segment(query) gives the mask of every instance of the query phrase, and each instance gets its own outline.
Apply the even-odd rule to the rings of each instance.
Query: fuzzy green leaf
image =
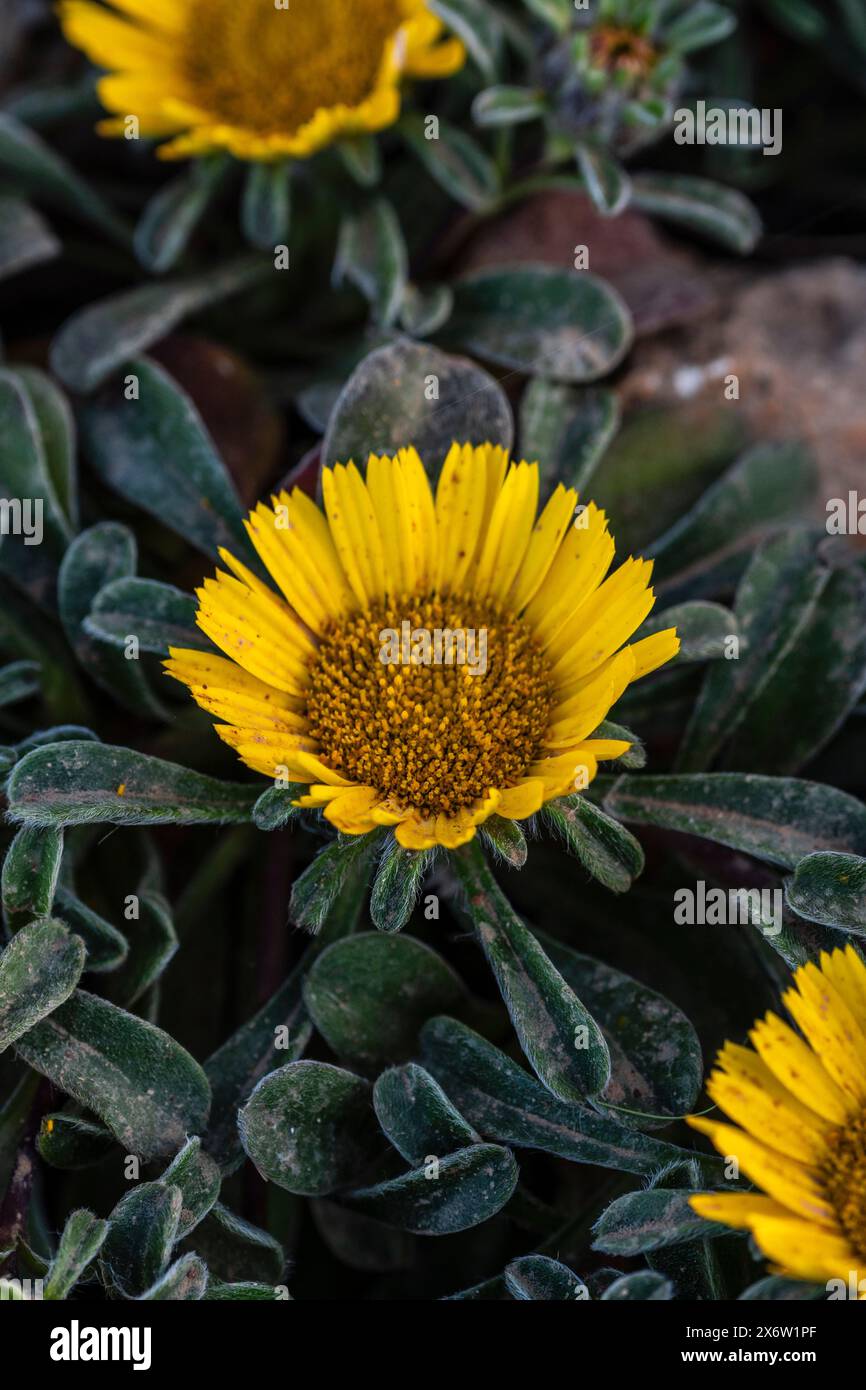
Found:
[[[97,997],[79,990],[50,1016],[17,1040],[16,1049],[26,1062],[75,1099],[98,1115],[128,1152],[147,1158],[176,1152],[188,1134],[203,1132],[211,1098],[205,1075],[193,1058],[165,1032]]]
[[[428,1155],[450,1153],[481,1141],[480,1137],[458,1112],[434,1078],[414,1062],[382,1072],[374,1085],[373,1102],[378,1120],[387,1137],[408,1163],[420,1166]]]
[[[358,288],[371,306],[376,324],[386,328],[393,326],[401,307],[408,279],[408,255],[398,217],[392,205],[384,199],[376,199],[360,213],[347,218],[342,224],[333,272],[334,281],[338,285],[347,280]]]
[[[446,330],[449,341],[489,361],[533,375],[539,374],[568,382],[590,382],[610,372],[629,350],[633,332],[629,311],[617,292],[602,280],[587,273],[570,272],[546,266],[526,266],[522,268],[483,270],[461,279],[455,285],[455,308]]]
[[[522,1301],[587,1301],[590,1295],[584,1282],[565,1265],[558,1261],[542,1255],[527,1255],[512,1261],[505,1270],[504,1277],[509,1291],[515,1299]]]
[[[9,778],[8,793],[10,819],[34,826],[57,826],[101,822],[119,825],[238,823],[248,822],[258,791],[257,786],[223,782],[129,749],[73,740],[36,749],[19,761]]]
[[[499,1212],[513,1194],[519,1176],[516,1162],[509,1149],[489,1144],[475,1144],[439,1159],[436,1179],[431,1181],[427,1168],[423,1167],[391,1180],[346,1194],[339,1200],[351,1209],[419,1235],[447,1235],[479,1225]]]
[[[19,931],[0,954],[0,1053],[13,1042],[19,1040],[66,1001],[72,993],[82,972],[85,955],[83,943],[67,931],[61,923],[52,920],[36,921]]]
[[[57,1251],[52,1261],[45,1280],[44,1297],[49,1300],[64,1300],[100,1251],[108,1231],[108,1222],[96,1218],[93,1213],[85,1209],[78,1209],[70,1214],[63,1229]]]
[[[382,1150],[382,1137],[375,1120],[369,1083],[347,1071],[323,1062],[303,1061],[288,1064],[261,1080],[238,1115],[239,1132],[246,1152],[261,1176],[298,1195],[323,1196],[358,1180]]]
[[[0,280],[12,276],[33,266],[52,259],[60,254],[61,245],[45,220],[22,199],[3,195],[0,199]]]
[[[285,245],[291,222],[291,165],[286,161],[256,162],[248,164],[241,209],[242,228],[247,242],[256,249],[273,252],[279,245]]]
[[[63,831],[57,828],[41,829],[25,825],[18,831],[4,858],[2,870],[2,903],[4,920],[9,931],[14,931],[26,922],[50,916],[52,910],[63,853]]]
[[[795,868],[801,858],[819,849],[866,854],[866,808],[854,798],[834,788],[803,780],[733,773],[699,775],[625,776],[617,779],[605,798],[604,807],[617,818],[704,837],[784,868]]]
[[[537,940],[513,911],[477,848],[469,846],[454,857],[454,864],[468,900],[468,911],[515,1028],[523,1050],[537,1076],[553,1094],[564,1100],[580,1100],[603,1091],[610,1078],[610,1060],[607,1046],[598,1025],[550,961]]]
[[[446,355],[433,347],[404,340],[373,352],[358,366],[343,389],[332,412],[321,455],[326,466],[353,458],[365,459],[370,452],[392,455],[401,448],[414,445],[433,477],[454,440],[479,444],[490,441],[510,448],[513,441],[513,422],[509,402],[497,381],[468,359]]]
[[[369,1070],[408,1058],[415,1051],[419,1027],[434,1013],[459,1011],[465,996],[464,985],[446,962],[427,946],[409,936],[373,932],[351,936],[330,946],[316,959],[304,982],[304,1000],[315,1025],[337,1056]]]
[[[866,858],[833,852],[819,852],[805,856],[797,865],[793,876],[785,882],[786,902],[801,918],[824,925],[838,927],[859,936],[866,936]]]
[[[160,1182],[141,1183],[120,1200],[109,1218],[108,1229],[100,1254],[100,1264],[106,1286],[120,1298],[140,1297],[164,1273],[177,1237],[183,1197],[179,1189]]]
[[[742,255],[751,254],[763,233],[760,218],[751,202],[737,191],[706,179],[685,175],[647,173],[635,175],[632,184],[632,203],[639,210],[662,218],[721,245],[726,249]]]
[[[550,802],[545,808],[545,818],[587,870],[610,891],[621,893],[628,891],[634,879],[642,873],[645,861],[642,847],[626,828],[584,797],[576,794]]]
[[[249,553],[240,502],[233,483],[191,399],[160,366],[145,358],[127,361],[127,372],[138,381],[138,399],[126,400],[121,389],[108,389],[83,407],[81,418],[82,439],[91,463],[107,485],[207,554],[216,556],[221,546]],[[171,506],[166,508],[166,497],[172,498]]]

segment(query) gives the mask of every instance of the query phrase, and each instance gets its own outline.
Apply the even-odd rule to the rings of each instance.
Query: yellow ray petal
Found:
[[[817,1139],[824,1140],[832,1128],[826,1119],[796,1096],[777,1078],[764,1061],[754,1050],[727,1041],[718,1054],[717,1065],[733,1080],[758,1088],[780,1107],[784,1107],[795,1121]]]
[[[564,626],[551,646],[551,655],[554,661],[553,676],[565,694],[570,683],[580,679],[600,665],[622,646],[646,618],[654,603],[654,592],[649,586],[651,561],[628,561],[598,589],[582,608],[577,616]]]
[[[590,596],[597,590],[609,568],[614,556],[614,541],[608,532],[606,515],[590,502],[579,518],[580,524],[569,527],[544,579],[525,611],[525,616],[532,626],[541,646],[546,648],[566,623],[573,619]]]
[[[852,1109],[851,1102],[830,1077],[813,1051],[797,1034],[774,1013],[768,1012],[764,1019],[756,1022],[749,1036],[758,1054],[781,1083],[807,1106],[832,1123],[842,1124]]]
[[[373,787],[357,786],[330,799],[324,812],[324,817],[343,833],[353,835],[366,833],[376,827],[376,822],[371,815],[371,811],[381,796]]]
[[[654,671],[677,655],[681,645],[676,628],[669,628],[642,639],[631,645],[630,649],[634,657],[635,669],[632,679],[636,680]]]
[[[415,850],[425,850],[435,847],[438,842],[436,838],[436,818],[425,818],[413,812],[398,824],[395,831],[395,836],[398,842],[403,848]]]
[[[438,541],[436,588],[441,592],[461,590],[474,560],[482,525],[487,483],[486,458],[471,446],[453,444],[445,459],[436,492],[436,518]]]
[[[170,43],[153,29],[146,30],[87,0],[61,0],[58,12],[65,35],[69,42],[83,51],[97,66],[133,71],[151,68],[171,71],[173,54]]]
[[[509,788],[501,789],[498,813],[502,817],[515,820],[525,819],[533,815],[540,809],[544,799],[544,781],[539,778],[528,778]]]
[[[539,485],[538,466],[521,462],[508,476],[495,503],[486,534],[482,537],[480,554],[473,579],[473,590],[480,595],[493,595],[501,599],[509,590],[523,563],[533,528],[537,509]]]
[[[721,1071],[714,1071],[707,1085],[707,1090],[710,1097],[727,1115],[750,1134],[780,1152],[807,1163],[815,1164],[825,1152],[826,1144],[820,1132],[804,1126],[799,1115],[795,1114],[776,1093],[766,1091],[741,1077],[734,1078]]]
[[[857,1271],[858,1261],[847,1240],[841,1233],[826,1231],[806,1221],[758,1215],[750,1228],[763,1253],[791,1274],[803,1279],[823,1281],[836,1277],[848,1280],[849,1271]]]
[[[530,602],[550,569],[567,528],[573,519],[577,496],[575,491],[558,484],[535,524],[523,561],[514,578],[508,602],[513,611],[519,614]]]
[[[756,1193],[725,1193],[707,1192],[694,1195],[689,1198],[689,1205],[697,1214],[709,1220],[725,1224],[735,1229],[749,1229],[757,1216],[773,1216],[791,1219],[787,1208],[769,1197]]]
[[[857,1105],[866,1101],[866,1038],[844,1001],[828,978],[822,974],[814,964],[810,963],[796,970],[794,979],[799,991],[793,989],[785,992],[783,1001],[821,1061],[825,1070],[840,1088]]]
[[[416,450],[409,448],[400,451],[396,461],[402,476],[407,511],[406,532],[407,545],[404,553],[408,592],[424,593],[433,588],[437,568],[438,538],[434,498],[424,466]]]
[[[866,1020],[866,967],[853,945],[849,944],[846,948],[821,953],[820,960],[822,971],[831,981],[838,992],[845,1001],[853,1016],[860,1021]]]
[[[367,607],[385,595],[385,568],[378,526],[368,492],[354,463],[345,466],[338,464],[332,469],[324,469],[322,475],[323,496],[327,515],[338,554],[350,585],[362,607]]]
[[[691,1127],[708,1136],[722,1156],[736,1158],[741,1172],[794,1214],[831,1228],[836,1225],[835,1215],[808,1169],[794,1159],[777,1152],[733,1126],[696,1116],[688,1116],[687,1120]]]

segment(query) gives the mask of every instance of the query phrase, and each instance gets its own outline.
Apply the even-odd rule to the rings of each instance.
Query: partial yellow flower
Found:
[[[726,1043],[707,1087],[710,1096],[735,1124],[691,1116],[688,1123],[710,1138],[721,1154],[737,1158],[741,1173],[764,1191],[760,1193],[705,1193],[690,1198],[693,1209],[703,1217],[751,1231],[761,1251],[774,1262],[774,1273],[825,1283],[839,1279],[837,1287],[858,1290],[866,1275],[866,965],[850,944],[798,969],[782,1000],[800,1030],[799,1034],[772,1012],[756,1023],[750,1035],[755,1050]]]
[[[615,551],[604,513],[591,504],[576,513],[577,493],[559,485],[537,519],[539,465],[510,464],[504,448],[454,444],[447,455],[434,497],[418,452],[405,448],[394,458],[370,456],[365,480],[353,463],[323,470],[324,513],[298,488],[257,507],[246,524],[250,539],[282,598],[227,552],[220,552],[228,568],[199,589],[198,625],[230,660],[190,650],[172,650],[166,667],[220,723],[216,730],[247,765],[265,775],[309,786],[299,805],[318,807],[343,834],[360,834],[388,824],[404,848],[457,847],[493,814],[519,820],[535,814],[544,802],[589,784],[600,760],[617,758],[631,746],[626,741],[592,736],[629,683],[671,659],[680,647],[674,628],[624,646],[654,605],[649,562],[630,558],[606,579]]]
[[[240,160],[265,161],[306,158],[340,138],[379,130],[392,124],[400,113],[400,84],[404,77],[445,77],[462,66],[466,51],[456,38],[443,38],[443,22],[427,8],[426,0],[222,0],[110,0],[110,8],[90,0],[59,0],[59,14],[66,37],[109,73],[99,83],[99,97],[114,117],[101,123],[102,134],[123,135],[128,117],[137,117],[142,137],[175,137],[158,149],[161,156],[171,160],[226,150]]]

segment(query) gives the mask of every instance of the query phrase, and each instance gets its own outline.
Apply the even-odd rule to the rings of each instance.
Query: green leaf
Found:
[[[354,930],[363,905],[362,874],[357,867],[347,881],[343,893],[334,906],[318,937],[311,942],[300,962],[265,1005],[236,1031],[208,1060],[205,1069],[213,1092],[212,1125],[206,1137],[206,1148],[228,1169],[242,1157],[235,1114],[254,1087],[273,1067],[275,1060],[294,1062],[303,1054],[312,1033],[312,1026],[303,1003],[302,982],[311,961],[330,942]]]
[[[661,1274],[650,1270],[624,1275],[612,1282],[600,1297],[605,1301],[666,1301],[673,1298],[674,1291],[671,1282]]]
[[[313,935],[321,929],[343,889],[346,878],[356,868],[366,871],[380,838],[375,831],[362,836],[338,838],[325,847],[295,881],[292,886],[289,910],[290,919]]]
[[[447,1235],[479,1225],[498,1213],[514,1193],[519,1174],[516,1162],[509,1149],[489,1144],[475,1144],[438,1160],[435,1179],[431,1180],[429,1168],[425,1166],[393,1179],[343,1195],[339,1201],[351,1209],[415,1234],[424,1235]]]
[[[129,749],[81,741],[72,741],[36,749],[24,757],[11,772],[7,791],[10,818],[25,824],[46,827],[99,822],[118,825],[198,824],[227,824],[248,822],[258,789],[255,785],[227,783]]]
[[[415,446],[429,471],[437,470],[454,440],[478,444],[489,441],[510,448],[513,440],[513,422],[509,403],[498,382],[468,359],[447,355],[430,346],[405,340],[374,351],[359,364],[340,394],[331,415],[322,450],[323,463],[330,466],[339,461],[366,460],[370,452],[394,455],[401,447]]]
[[[108,390],[83,408],[81,422],[83,444],[97,473],[110,488],[166,525],[204,553],[216,556],[221,547],[249,549],[236,489],[192,401],[162,368],[145,358],[128,362],[128,372],[138,380],[139,399],[126,400],[120,391]]]
[[[824,925],[837,927],[859,936],[866,936],[866,858],[833,852],[818,852],[806,856],[796,865],[794,875],[785,882],[786,902],[801,918]]]
[[[450,286],[444,284],[431,286],[424,290],[411,283],[406,285],[400,307],[399,318],[401,327],[412,337],[427,337],[437,332],[448,320],[453,309],[454,296]]]
[[[499,178],[495,165],[478,145],[458,127],[436,117],[434,127],[420,112],[410,112],[403,115],[398,124],[398,129],[432,178],[457,202],[474,211],[480,211],[492,204],[499,190]]]
[[[548,108],[548,102],[543,92],[526,87],[510,85],[500,85],[487,88],[476,96],[472,105],[472,117],[476,124],[482,127],[493,128],[507,127],[543,117]]]
[[[729,648],[729,639],[740,635],[737,617],[728,609],[717,603],[701,601],[683,603],[652,613],[634,636],[638,640],[671,627],[676,628],[681,644],[680,651],[674,660],[677,664],[715,660],[724,657]]]
[[[574,15],[574,7],[573,0],[522,0],[526,7],[530,12],[552,27],[557,33],[564,34],[570,28]]]
[[[577,857],[589,873],[611,891],[621,893],[628,891],[634,879],[642,873],[645,861],[641,844],[619,822],[606,815],[602,809],[582,796],[576,794],[548,803],[544,810],[545,819],[563,840],[568,850]]]
[[[136,638],[140,650],[165,657],[172,646],[212,651],[212,645],[196,625],[197,599],[171,585],[132,576],[111,581],[98,592],[83,624],[85,632],[96,640],[125,651],[131,636]]]
[[[528,848],[525,836],[518,822],[492,815],[484,824],[480,831],[483,842],[492,848],[496,858],[514,868],[520,869],[525,865],[528,855]]]
[[[58,922],[49,920],[35,922],[19,931],[0,954],[0,1053],[17,1040],[23,1043],[25,1035],[66,1001],[74,990],[84,965],[84,948],[80,940],[72,935]]]
[[[428,8],[443,19],[448,28],[460,38],[480,71],[487,80],[491,80],[496,74],[502,43],[502,31],[496,11],[482,0],[429,0]]]
[[[401,308],[408,280],[408,254],[398,217],[390,202],[378,198],[357,214],[346,218],[342,223],[333,270],[334,283],[339,285],[348,280],[359,289],[371,306],[376,324],[386,328],[392,327]]]
[[[46,373],[34,367],[18,366],[15,370],[16,379],[24,388],[37,421],[44,463],[53,492],[52,503],[62,514],[65,535],[78,530],[79,518],[77,467],[76,461],[77,443],[74,417],[68,400]]]
[[[306,784],[290,784],[286,786],[274,786],[267,789],[255,802],[252,813],[252,818],[257,828],[266,831],[278,830],[288,824],[301,813],[302,808],[294,804],[301,796],[306,795]]]
[[[23,200],[16,197],[0,196],[0,281],[58,256],[63,248],[45,220]]]
[[[482,270],[455,282],[455,308],[446,330],[448,340],[486,360],[532,375],[542,374],[558,380],[577,383],[592,381],[610,372],[624,357],[632,341],[633,331],[629,311],[617,292],[604,281],[585,272],[566,271],[552,267],[527,265],[519,268]]]
[[[40,667],[38,663],[30,661],[10,662],[0,669],[0,708],[31,698],[40,692]]]
[[[831,568],[810,534],[798,529],[778,536],[758,549],[741,582],[734,604],[746,651],[735,661],[724,662],[707,675],[680,750],[678,764],[684,771],[706,766],[727,742],[723,763],[729,768],[754,767],[781,772],[794,771],[828,741],[856,704],[866,683],[866,634],[859,619],[866,603],[866,575],[855,566]]]
[[[689,1152],[622,1125],[586,1107],[558,1100],[524,1069],[469,1028],[451,1019],[439,1018],[427,1023],[422,1031],[423,1062],[461,1114],[482,1136],[522,1148],[539,1149],[575,1162],[649,1176],[665,1164],[692,1156]],[[700,1156],[708,1181],[721,1180],[722,1162]]]
[[[702,495],[698,503],[650,547],[650,554],[655,559],[655,581],[682,574],[692,580],[708,568],[708,558],[717,564],[719,555],[729,560],[732,555],[751,555],[758,540],[775,530],[810,503],[815,489],[815,468],[811,456],[798,444],[755,445]]]
[[[373,1103],[380,1126],[390,1141],[406,1161],[413,1165],[421,1165],[428,1155],[450,1153],[480,1142],[480,1137],[458,1112],[434,1078],[415,1062],[384,1071],[378,1078],[373,1089]]]
[[[8,370],[0,370],[0,495],[9,501],[25,499],[41,502],[45,540],[53,558],[60,558],[73,534],[63,507],[49,463],[56,456],[46,450],[39,411],[28,387],[28,378]],[[14,535],[15,552],[20,559],[32,537]],[[4,550],[11,542],[8,534],[3,541]],[[27,523],[27,516],[22,511],[22,522]],[[32,525],[38,521],[34,511]]]
[[[655,1188],[645,1191],[629,1193],[614,1200],[606,1209],[593,1227],[594,1236],[592,1248],[616,1256],[629,1257],[668,1246],[725,1234],[730,1229],[699,1216],[689,1206],[690,1191]]]
[[[185,1144],[162,1175],[160,1182],[180,1189],[182,1201],[178,1227],[177,1239],[182,1239],[198,1226],[214,1206],[219,1196],[221,1184],[221,1175],[218,1165],[201,1147],[201,1139],[192,1136]]]
[[[63,832],[57,828],[43,829],[24,827],[17,832],[4,858],[2,870],[2,897],[3,915],[7,928],[11,932],[32,919],[51,915],[63,852]]]
[[[370,1084],[346,1070],[322,1062],[304,1061],[291,1063],[270,1074],[259,1083],[237,1117],[243,1147],[261,1176],[298,1195],[325,1196],[358,1180],[382,1151],[382,1138],[372,1109]]]
[[[304,983],[304,1000],[315,1025],[337,1056],[367,1069],[378,1069],[382,1064],[406,1060],[416,1049],[418,1031],[427,1018],[439,1012],[459,1012],[466,993],[457,975],[433,950],[409,936],[373,932],[348,937],[329,946],[314,962]]]
[[[584,1001],[603,1030],[610,1051],[612,1074],[603,1098],[623,1125],[653,1128],[652,1122],[624,1112],[640,1112],[649,1116],[679,1116],[694,1109],[701,1087],[703,1072],[701,1043],[690,1021],[671,1001],[629,976],[544,934],[539,935],[556,968]],[[617,1115],[616,1107],[624,1107]]]
[[[100,1162],[115,1146],[115,1138],[105,1127],[73,1115],[57,1111],[43,1116],[36,1144],[39,1155],[52,1167],[66,1171],[75,1171],[90,1167]]]
[[[662,32],[664,44],[670,49],[680,53],[688,53],[703,47],[717,43],[728,37],[737,27],[736,15],[725,5],[717,3],[713,0],[694,0],[683,13],[664,26]]]
[[[274,1286],[282,1281],[285,1265],[285,1254],[279,1242],[266,1232],[244,1220],[222,1204],[217,1203],[189,1238],[189,1242],[206,1262],[212,1278],[220,1282],[253,1281],[269,1284],[272,1296],[277,1296]]]
[[[543,476],[549,487],[559,483],[581,492],[586,488],[619,426],[620,411],[616,394],[604,388],[591,387],[577,388],[539,376],[529,382],[521,400],[520,415],[521,452],[525,458],[540,461]]]
[[[521,1257],[511,1262],[505,1269],[504,1278],[509,1291],[515,1299],[522,1301],[584,1301],[589,1299],[589,1292],[584,1282],[565,1265],[549,1257],[535,1254]]]
[[[211,1277],[205,1297],[207,1301],[275,1301],[287,1297],[272,1285],[252,1282],[226,1283]]]
[[[188,1134],[203,1131],[211,1098],[205,1074],[191,1056],[163,1031],[101,999],[79,990],[64,1004],[18,1040],[15,1047],[24,1060],[61,1089],[99,1116],[127,1151],[145,1158],[175,1153]]]
[[[744,1292],[739,1295],[739,1300],[782,1301],[827,1301],[827,1287],[823,1284],[816,1284],[797,1279],[790,1279],[779,1276],[767,1276],[750,1285]]]
[[[131,358],[167,335],[190,315],[232,296],[262,280],[271,267],[257,257],[247,257],[180,280],[151,283],[115,295],[79,310],[62,326],[53,341],[50,356],[52,370],[66,386],[79,393],[91,392]]]
[[[68,927],[83,940],[87,953],[85,968],[86,972],[101,973],[114,970],[123,964],[129,954],[129,944],[125,936],[98,914],[85,904],[65,884],[59,884],[56,890],[54,900],[54,909]]]
[[[169,905],[159,893],[138,890],[138,919],[131,925],[129,950],[124,960],[112,973],[106,984],[106,991],[114,1002],[129,1008],[140,1000],[161,976],[176,953],[179,945]]]
[[[45,1282],[43,1295],[46,1300],[64,1300],[100,1251],[108,1231],[108,1222],[97,1219],[93,1213],[85,1209],[77,1209],[70,1214],[63,1229],[57,1251],[51,1263]]]
[[[370,912],[373,923],[380,931],[398,932],[406,925],[415,907],[425,874],[433,862],[435,856],[429,852],[419,852],[403,849],[393,837],[387,844],[376,872],[371,895]]]
[[[133,575],[137,562],[137,548],[134,535],[123,525],[113,522],[102,522],[81,533],[70,545],[61,564],[58,577],[58,600],[63,627],[81,665],[96,682],[130,711],[144,718],[167,718],[169,713],[152,692],[139,662],[125,659],[124,653],[95,642],[83,626],[91,604],[102,585],[116,578]]]
[[[632,181],[632,204],[638,210],[661,217],[741,255],[751,254],[763,234],[760,218],[752,203],[737,191],[699,177],[656,173],[636,174]]]
[[[274,252],[277,247],[286,243],[291,223],[291,165],[286,161],[254,162],[248,165],[241,207],[241,218],[244,235],[248,243],[258,250]]]
[[[631,198],[631,181],[621,164],[602,146],[583,139],[575,145],[575,157],[587,191],[594,207],[604,217],[615,217],[625,209]]]
[[[16,186],[63,209],[74,217],[97,227],[123,246],[129,242],[129,234],[124,224],[70,165],[44,143],[34,131],[7,114],[0,113],[0,174],[10,175]]]
[[[229,161],[220,156],[195,160],[189,173],[168,181],[147,203],[136,227],[134,237],[135,252],[142,264],[152,273],[162,274],[174,267],[184,253],[195,230],[207,210],[228,169]]]
[[[554,1095],[565,1100],[580,1100],[603,1091],[610,1078],[610,1056],[601,1030],[504,897],[477,847],[469,845],[452,858],[467,899],[468,910],[484,953],[491,967],[524,1052],[537,1076]]]
[[[618,818],[703,837],[781,867],[794,868],[803,856],[822,849],[866,855],[866,808],[854,798],[834,788],[803,780],[733,773],[699,775],[624,776],[616,780],[604,801],[605,808]]]
[[[380,180],[382,169],[382,162],[379,146],[374,136],[369,134],[361,134],[345,138],[337,142],[336,150],[347,170],[357,183],[363,187],[372,187]]]
[[[138,1297],[143,1301],[198,1301],[208,1296],[209,1276],[207,1265],[195,1253],[190,1252],[179,1259],[148,1289]]]
[[[640,769],[646,765],[647,757],[645,748],[638,736],[625,726],[609,721],[603,721],[595,732],[596,737],[629,742],[631,746],[628,751],[620,755],[617,761],[619,766],[629,769]]]
[[[183,1194],[178,1188],[159,1182],[141,1183],[120,1200],[109,1218],[107,1234],[102,1245],[99,1262],[107,1289],[122,1298],[133,1298],[144,1294],[165,1271],[178,1233]]]

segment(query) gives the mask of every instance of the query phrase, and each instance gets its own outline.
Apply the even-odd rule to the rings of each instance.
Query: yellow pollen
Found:
[[[311,670],[305,714],[326,764],[357,784],[370,785],[402,806],[412,806],[424,816],[451,815],[483,798],[490,789],[516,785],[539,754],[552,707],[553,686],[548,665],[526,624],[472,595],[404,596],[348,618],[326,632]],[[426,649],[433,657],[430,664],[410,660]]]
[[[277,8],[273,0],[192,0],[179,60],[190,89],[189,101],[218,121],[264,134],[293,134],[323,107],[358,105],[373,91],[388,38],[398,30],[403,15],[398,0],[331,0],[290,0],[289,8]]]
[[[826,1156],[819,1172],[820,1181],[842,1228],[859,1258],[866,1261],[866,1110],[829,1136]]]

